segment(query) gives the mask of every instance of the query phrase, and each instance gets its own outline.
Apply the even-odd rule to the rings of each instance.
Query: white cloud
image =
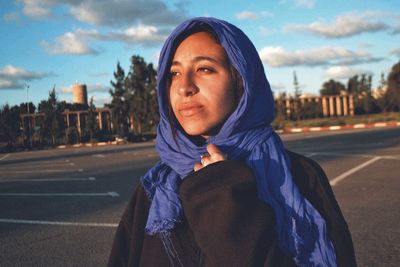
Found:
[[[257,13],[249,11],[243,11],[241,12],[236,14],[236,18],[242,20],[254,20],[259,18],[259,15]]]
[[[20,82],[20,81],[11,80],[7,80],[0,78],[0,89],[23,89],[25,88],[25,84]]]
[[[396,16],[396,23],[392,28],[391,34],[393,35],[398,34],[400,34],[400,16]]]
[[[271,87],[272,91],[283,91],[287,88],[286,87],[283,83],[279,83],[275,84],[271,84]]]
[[[112,100],[110,95],[104,95],[100,96],[98,95],[94,95],[93,98],[93,102],[96,107],[104,107],[106,103],[107,104],[111,103],[111,99]]]
[[[60,92],[63,94],[68,94],[72,93],[72,86],[65,86],[60,88]]]
[[[302,24],[294,24],[288,25],[284,27],[284,31],[289,32],[309,32],[321,36],[328,38],[340,38],[352,36],[367,32],[376,32],[388,29],[390,27],[383,22],[375,19],[378,17],[382,16],[382,14],[378,12],[365,12],[361,14],[349,13],[337,16],[334,22],[329,24],[326,23],[322,20],[310,23],[306,25]]]
[[[122,41],[129,44],[140,44],[150,46],[158,44],[162,42],[167,38],[166,34],[160,32],[159,29],[154,26],[146,25],[139,24],[139,25],[135,27],[131,27],[121,32],[112,32],[108,34],[110,39]]]
[[[302,65],[305,66],[311,66],[332,65],[345,64],[350,65],[381,61],[381,58],[373,58],[368,53],[361,51],[357,52],[351,51],[341,47],[325,47],[307,50],[297,50],[293,52],[290,52],[281,47],[265,47],[259,51],[259,55],[263,62],[273,67],[298,66]]]
[[[267,11],[256,12],[250,11],[243,11],[236,14],[236,18],[240,20],[255,20],[264,17],[272,17],[273,15],[273,14]]]
[[[390,52],[390,54],[397,56],[399,56],[400,58],[400,48],[395,48],[397,49],[392,49]]]
[[[34,71],[30,71],[11,65],[5,65],[0,71],[0,78],[20,79],[25,80],[31,80],[44,78],[49,76],[49,74],[33,72]]]
[[[111,73],[109,72],[95,72],[97,73],[92,73],[91,76],[96,77],[106,77],[104,76],[112,77],[112,71]]]
[[[264,26],[260,26],[259,29],[259,33],[263,36],[267,36],[272,34],[274,32],[268,28]]]
[[[362,50],[372,48],[374,47],[374,44],[366,42],[362,42],[358,44],[357,43],[357,47],[360,49],[364,49]]]
[[[30,71],[11,65],[5,65],[0,71],[0,89],[23,89],[29,81],[33,80],[42,79],[53,75],[50,73],[42,73]]]
[[[295,0],[295,2],[296,6],[310,9],[314,7],[315,5],[315,1],[313,0]]]
[[[79,38],[84,39],[90,38],[100,40],[107,40],[107,36],[104,36],[106,35],[100,33],[96,30],[82,29],[77,29],[75,32],[75,33]]]
[[[96,84],[89,84],[87,87],[88,92],[109,92],[107,91],[111,88],[109,86],[105,86],[105,85],[98,83],[94,83]]]
[[[23,2],[23,12],[26,16],[37,19],[41,19],[49,17],[52,15],[51,7],[54,5],[53,1],[43,0],[45,1],[37,0],[21,0],[18,2]]]
[[[110,88],[104,85],[99,83],[94,83],[96,84],[88,84],[87,87],[87,91],[90,92],[100,92],[104,93],[105,92],[107,93],[109,89]],[[67,86],[61,87],[60,92],[63,94],[71,94],[72,92],[73,85],[69,85],[71,86]]]
[[[186,14],[185,3],[187,2],[182,1],[174,5],[174,8],[169,7],[163,0],[120,0],[116,1],[102,0],[18,0],[23,6],[23,13],[29,17],[39,19],[55,16],[54,10],[58,8],[66,11],[70,15],[77,20],[83,22],[96,25],[105,25],[109,26],[118,25],[128,25],[134,23],[151,23],[159,25],[175,25],[186,18]]]
[[[279,4],[284,5],[294,5],[296,7],[302,8],[306,8],[310,9],[314,7],[315,5],[315,0],[280,0],[279,3]]]
[[[370,71],[361,69],[346,67],[348,66],[335,66],[328,68],[326,71],[325,76],[332,79],[345,80],[346,80],[356,75],[367,74],[365,75],[370,75],[374,74]]]
[[[99,53],[99,51],[89,46],[88,43],[93,40],[102,41],[118,41],[133,45],[155,46],[163,42],[167,38],[167,34],[165,30],[160,30],[154,26],[141,24],[137,26],[128,28],[122,31],[111,31],[107,33],[101,33],[96,30],[84,29],[78,29],[73,32],[67,32],[61,36],[57,37],[54,43],[50,43],[46,41],[42,41],[42,46],[51,54],[87,55],[95,55]]]
[[[16,12],[12,12],[5,14],[3,17],[6,22],[19,22],[20,20],[19,14]]]
[[[59,37],[57,37],[55,43],[51,44],[46,41],[42,41],[42,46],[51,54],[63,54],[78,55],[99,54],[95,49],[89,47],[81,37],[81,36],[85,36],[78,32],[72,33],[74,32],[68,32],[63,35]]]

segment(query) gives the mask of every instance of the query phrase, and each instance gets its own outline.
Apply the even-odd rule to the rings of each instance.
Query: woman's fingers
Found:
[[[219,150],[217,146],[213,144],[209,144],[208,146],[207,144],[207,150],[208,154],[202,155],[201,154],[200,163],[196,163],[194,167],[194,171],[197,171],[204,167],[205,167],[210,164],[220,161],[226,160],[226,156]]]
[[[194,171],[198,171],[199,170],[203,167],[201,163],[196,163],[194,166]]]
[[[209,153],[210,157],[211,158],[213,163],[219,161],[225,160],[226,158],[224,154],[219,150],[217,146],[213,144],[209,144],[208,146],[207,144],[207,152]]]

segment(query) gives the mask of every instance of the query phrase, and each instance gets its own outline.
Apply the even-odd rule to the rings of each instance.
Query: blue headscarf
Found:
[[[274,118],[274,101],[271,89],[265,75],[263,66],[256,49],[248,38],[241,30],[225,21],[207,17],[208,18],[195,18],[185,21],[175,29],[166,41],[160,55],[158,78],[158,98],[160,114],[160,121],[157,132],[157,142],[156,147],[162,159],[140,180],[151,202],[146,229],[147,234],[158,234],[165,239],[177,223],[182,221],[183,211],[178,192],[180,181],[192,172],[195,164],[199,162],[201,155],[205,153],[207,144],[215,144],[231,160],[241,160],[252,169],[256,179],[259,199],[273,207],[276,217],[276,229],[281,250],[292,257],[298,266],[336,266],[336,258],[333,246],[328,237],[325,222],[318,212],[300,193],[294,182],[290,169],[290,162],[280,138],[272,129],[270,125]],[[229,117],[216,135],[208,138],[203,145],[195,144],[181,128],[176,126],[176,122],[170,123],[169,115],[168,80],[170,64],[178,42],[189,32],[204,25],[212,29],[226,51],[231,63],[243,79],[244,91],[236,109]]]

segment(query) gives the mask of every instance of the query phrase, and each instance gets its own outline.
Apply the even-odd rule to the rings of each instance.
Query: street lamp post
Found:
[[[28,93],[29,89],[29,85],[27,83],[26,87],[27,91],[27,104],[28,120],[28,124],[29,138],[30,148],[32,148],[32,144],[31,131],[31,122],[30,113],[29,100]]]

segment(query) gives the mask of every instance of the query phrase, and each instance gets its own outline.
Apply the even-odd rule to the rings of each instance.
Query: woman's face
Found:
[[[177,48],[173,58],[170,71],[171,75],[171,84],[169,90],[170,103],[175,116],[178,121],[187,134],[195,136],[199,135],[206,138],[217,133],[222,125],[235,108],[235,98],[231,68],[228,57],[223,47],[215,41],[211,35],[205,32],[199,32],[191,35],[184,39]]]

